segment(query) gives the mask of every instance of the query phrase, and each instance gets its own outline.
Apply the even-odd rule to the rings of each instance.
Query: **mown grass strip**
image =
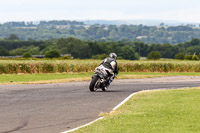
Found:
[[[60,73],[54,73],[50,74],[6,74],[0,75],[0,83],[6,84],[24,83],[52,83],[63,82],[76,81],[80,81],[89,80],[92,74],[92,73]]]
[[[101,114],[105,118],[89,126],[80,129],[72,133],[196,133],[200,131],[200,120],[199,122],[200,117],[199,113],[200,109],[200,88],[190,88],[188,89],[166,90],[146,91],[138,93],[127,102],[118,109],[112,113],[107,113]]]
[[[54,83],[65,82],[76,81],[80,81],[91,80],[92,72],[88,72],[90,73],[57,73],[39,74],[4,74],[0,75],[0,84],[23,84],[30,83],[28,84],[39,83]],[[135,79],[150,78],[166,76],[200,76],[200,73],[165,73],[147,72],[149,73],[143,72],[120,72],[118,76],[117,75],[117,79]]]

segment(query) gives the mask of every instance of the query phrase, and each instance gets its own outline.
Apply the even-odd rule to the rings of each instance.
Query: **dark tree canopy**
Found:
[[[102,57],[106,55],[108,56],[110,52],[115,52],[118,56],[119,57],[124,59],[135,60],[139,59],[139,57],[146,57],[153,51],[158,51],[162,56],[162,58],[175,58],[175,55],[176,57],[178,53],[183,53],[185,55],[200,55],[200,39],[194,38],[190,41],[173,45],[168,43],[164,44],[155,43],[153,44],[147,44],[143,42],[139,41],[88,41],[82,40],[72,37],[67,37],[69,38],[64,38],[42,41],[30,40],[26,41],[20,40],[8,40],[7,38],[3,39],[0,39],[0,56],[15,55],[22,55],[26,52],[28,52],[32,54],[33,55],[51,55],[52,50],[57,51],[57,53],[62,54],[69,54],[74,58],[86,59],[91,58],[98,58]],[[126,30],[125,26],[122,30]]]

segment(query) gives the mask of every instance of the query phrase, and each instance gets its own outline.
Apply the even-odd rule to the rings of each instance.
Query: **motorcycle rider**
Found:
[[[107,85],[104,86],[105,90],[109,87],[110,83],[114,80],[115,76],[117,75],[119,70],[118,68],[117,61],[116,62],[117,55],[115,53],[111,53],[110,52],[109,57],[105,58],[104,60],[100,65],[105,68],[105,69],[110,77],[111,78],[107,81]]]

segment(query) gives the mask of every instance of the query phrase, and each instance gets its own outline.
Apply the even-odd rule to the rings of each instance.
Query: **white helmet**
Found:
[[[114,53],[110,53],[109,56],[110,57],[115,59],[116,61],[117,55]]]

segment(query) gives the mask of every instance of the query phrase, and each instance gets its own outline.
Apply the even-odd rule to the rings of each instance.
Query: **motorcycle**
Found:
[[[102,89],[102,91],[106,91],[105,86],[106,88],[109,84],[110,78],[112,76],[109,72],[109,71],[104,68],[103,66],[98,66],[100,67],[95,68],[94,73],[92,77],[92,80],[89,87],[89,90],[92,92],[96,91],[98,89]]]

